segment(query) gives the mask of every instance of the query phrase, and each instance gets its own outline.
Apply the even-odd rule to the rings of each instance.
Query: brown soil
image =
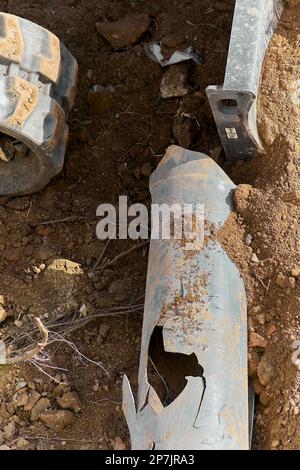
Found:
[[[59,0],[12,2],[0,0],[0,9],[26,18],[40,24],[58,35],[78,60],[80,73],[76,106],[70,118],[70,140],[63,173],[52,181],[45,190],[34,196],[0,200],[0,235],[1,303],[8,316],[1,325],[0,339],[5,339],[12,355],[38,341],[38,332],[33,333],[33,318],[38,314],[51,331],[51,343],[38,364],[27,363],[14,367],[0,367],[0,430],[6,430],[5,440],[0,431],[0,444],[10,448],[53,449],[96,449],[129,446],[128,430],[121,409],[121,385],[124,372],[136,386],[147,261],[147,248],[137,249],[108,267],[104,265],[120,253],[134,246],[134,242],[116,241],[110,244],[97,264],[106,244],[96,239],[96,207],[103,202],[117,204],[119,195],[127,195],[130,202],[149,202],[148,181],[149,168],[154,170],[168,146],[175,142],[218,157],[220,144],[205,95],[206,85],[223,83],[234,1],[184,0],[157,1]],[[161,99],[160,85],[164,70],[147,57],[142,46],[143,41],[162,40],[169,54],[174,44],[183,49],[191,45],[202,57],[203,64],[187,63],[189,93],[182,98]],[[34,390],[50,400],[51,409],[60,409],[57,399],[67,390],[78,391],[82,410],[74,415],[74,424],[59,432],[47,429],[40,420],[32,421],[30,412],[22,404]],[[137,14],[150,15],[151,25],[137,44],[114,51],[96,29],[96,24]],[[58,341],[57,332],[65,333],[79,324],[81,328],[67,337],[81,353],[94,362],[88,362],[68,344]],[[102,102],[97,102],[97,93],[91,94],[93,85],[110,86]],[[60,385],[40,371],[37,366],[65,385]],[[112,318],[111,313],[120,313],[121,309],[125,313]],[[7,428],[8,421],[16,424]]]
[[[300,112],[298,95],[300,70],[299,34],[300,22],[299,2],[289,2],[276,33],[272,41],[265,61],[259,100],[259,121],[267,152],[265,156],[257,158],[249,163],[240,163],[231,170],[233,179],[238,183],[247,183],[238,187],[235,196],[238,214],[233,215],[218,236],[243,273],[247,289],[249,316],[249,373],[253,378],[255,391],[260,401],[256,415],[255,447],[262,449],[300,449],[300,374],[298,365],[299,351],[298,343],[300,336],[300,238],[300,188],[299,169],[300,147]],[[252,237],[251,245],[246,247],[245,242],[248,235]]]
[[[0,200],[0,266],[1,270],[0,317],[4,310],[8,315],[1,325],[0,338],[6,342],[12,355],[30,349],[40,338],[32,320],[38,315],[50,331],[50,345],[35,364],[27,362],[14,367],[0,367],[0,444],[10,448],[51,449],[100,449],[129,447],[129,436],[121,408],[121,388],[123,373],[127,374],[136,390],[148,247],[140,247],[108,266],[117,255],[136,245],[132,242],[116,241],[107,245],[96,238],[96,207],[103,202],[118,204],[118,195],[127,195],[130,203],[139,202],[149,203],[148,176],[154,170],[168,146],[174,142],[220,159],[220,144],[205,95],[205,86],[223,82],[234,1],[211,2],[207,0],[134,1],[58,0],[22,2],[18,5],[0,0],[0,9],[30,19],[53,31],[63,40],[78,60],[80,69],[76,107],[71,116],[69,148],[63,173],[52,181],[45,190],[30,197]],[[299,29],[300,21],[299,2],[290,1],[270,46],[265,63],[259,101],[259,126],[268,152],[247,163],[241,162],[227,170],[235,183],[240,185],[235,195],[237,210],[228,220],[218,237],[241,271],[246,284],[249,312],[249,370],[258,399],[253,447],[260,449],[300,449],[300,374],[297,364],[300,335],[300,187],[299,171],[300,137],[299,78],[300,74]],[[191,45],[202,57],[203,64],[189,63],[181,67],[188,78],[188,93],[181,98],[162,99],[160,87],[164,70],[146,56],[142,42],[162,40],[167,56],[176,48],[184,49]],[[74,413],[73,424],[58,432],[48,429],[40,419],[32,421],[31,413],[22,402],[38,392],[55,411],[61,409],[61,396],[70,390],[79,394],[81,411]],[[103,21],[125,20],[131,26],[141,14],[146,26],[130,38],[125,35],[118,39],[132,45],[114,50],[101,35]],[[92,92],[94,84],[107,87],[101,101]],[[58,333],[64,335],[69,343],[62,341]]]

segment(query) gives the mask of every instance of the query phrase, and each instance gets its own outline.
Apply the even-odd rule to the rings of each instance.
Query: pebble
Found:
[[[77,392],[73,391],[74,392],[69,391],[62,395],[62,397],[57,398],[57,401],[60,407],[64,409],[74,410],[77,414],[81,409],[81,403]]]
[[[278,448],[280,444],[281,443],[277,440],[273,440],[271,443],[271,447],[274,448]]]
[[[46,426],[55,431],[58,432],[62,431],[63,429],[73,423],[74,417],[73,413],[71,411],[65,410],[48,410],[43,412],[42,412],[40,416],[41,420],[46,424]]]
[[[136,14],[134,15],[130,15],[113,22],[108,22],[96,23],[96,28],[97,32],[101,34],[110,44],[114,49],[119,49],[129,47],[135,44],[140,40],[143,35],[149,28],[151,24],[151,19],[148,15],[144,14]]]
[[[234,199],[236,207],[237,212],[241,214],[241,215],[245,215],[248,209],[250,203],[249,199],[253,190],[253,186],[246,184],[242,184],[237,187],[237,188],[234,193]]]
[[[254,332],[250,332],[249,337],[249,348],[252,348],[256,347],[264,349],[267,345],[267,340],[259,334]]]
[[[292,269],[291,274],[293,277],[298,279],[300,276],[300,266],[296,266],[296,267]]]
[[[121,437],[117,436],[114,440],[113,443],[113,449],[119,451],[127,450],[124,442]]]
[[[41,396],[37,391],[33,390],[29,393],[28,403],[24,406],[24,410],[27,411],[31,411],[34,406],[38,401],[41,397]]]
[[[259,259],[255,253],[253,253],[251,257],[251,261],[254,263],[259,263]]]
[[[0,446],[0,451],[7,451],[11,450],[9,446],[5,445],[1,445],[3,446]]]
[[[79,312],[82,317],[86,317],[87,315],[87,305],[85,304],[83,304],[80,308]]]
[[[14,401],[15,401],[15,405],[18,407],[23,407],[27,405],[29,398],[29,396],[27,392],[25,391],[17,395]]]
[[[4,427],[4,435],[6,439],[9,439],[13,437],[16,433],[16,426],[15,422],[11,421],[5,426]]]
[[[246,246],[250,246],[252,242],[252,237],[249,233],[246,237],[245,242]]]
[[[177,64],[170,67],[163,75],[160,87],[162,98],[166,99],[171,98],[182,97],[188,94],[189,90],[188,81],[188,69],[186,64]]]
[[[276,332],[277,328],[275,324],[274,323],[271,323],[267,326],[266,331],[266,336],[269,338]]]
[[[17,449],[22,450],[28,450],[30,446],[30,442],[24,438],[21,438],[17,440],[16,445]]]
[[[283,289],[287,289],[289,288],[294,289],[296,285],[296,281],[294,277],[289,277],[285,276],[280,273],[277,277],[276,280],[276,285]]]
[[[41,398],[33,407],[31,411],[31,420],[33,421],[37,420],[42,412],[43,412],[50,407],[50,400],[47,398]]]
[[[273,376],[274,370],[269,358],[267,355],[264,355],[260,362],[259,362],[257,370],[257,374],[260,382],[263,386],[267,386],[270,382]]]
[[[17,385],[15,389],[15,391],[19,391],[21,389],[26,387],[27,386],[27,382],[25,381],[20,381]]]

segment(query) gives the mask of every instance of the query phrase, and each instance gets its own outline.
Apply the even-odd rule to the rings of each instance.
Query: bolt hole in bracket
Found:
[[[258,153],[264,153],[263,145],[259,136],[257,125],[257,99],[262,66],[269,42],[273,35],[283,10],[284,0],[236,0],[225,78],[223,86],[209,86],[206,91],[226,156],[227,160],[231,162],[250,159]]]

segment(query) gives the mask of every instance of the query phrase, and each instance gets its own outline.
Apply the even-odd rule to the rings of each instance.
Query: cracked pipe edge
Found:
[[[248,414],[247,346],[247,314],[244,284],[236,267],[219,244],[210,238],[208,233],[208,242],[201,251],[187,253],[177,242],[151,239],[139,374],[139,385],[137,405],[135,404],[128,379],[124,377],[123,390],[123,407],[129,427],[133,449],[154,449],[158,450],[177,449],[249,449]],[[150,183],[153,203],[181,204],[196,203],[205,205],[205,219],[219,229],[232,211],[232,194],[235,186],[214,161],[205,155],[171,146],[157,169],[152,176]],[[165,351],[189,355],[193,353],[204,370],[203,377],[186,377],[187,385],[179,396],[166,407],[162,404],[155,390],[148,382],[147,369],[149,344],[154,328],[158,325],[163,326],[163,339]],[[175,298],[181,295],[182,299],[177,316],[172,308]],[[185,288],[182,296],[182,282]]]

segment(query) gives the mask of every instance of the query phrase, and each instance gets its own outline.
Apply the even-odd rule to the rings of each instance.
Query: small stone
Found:
[[[151,20],[149,16],[145,14],[137,14],[128,16],[113,22],[109,22],[97,23],[96,26],[97,32],[101,34],[110,44],[114,49],[117,49],[129,47],[135,44],[140,40],[143,35],[149,28],[151,24]]]
[[[0,446],[0,451],[7,451],[11,450],[9,446],[5,445],[1,445],[3,446]]]
[[[189,90],[188,83],[188,70],[187,66],[184,62],[183,64],[177,64],[170,67],[163,75],[160,87],[161,94],[164,99],[179,97],[182,97],[188,94]]]
[[[118,436],[114,439],[113,444],[113,449],[117,451],[122,451],[126,450],[126,446],[121,437]]]
[[[263,386],[267,386],[270,382],[273,376],[274,370],[269,358],[267,355],[264,355],[258,365],[257,374],[260,382]]]
[[[23,407],[27,405],[29,398],[28,393],[25,391],[19,394],[18,394],[15,400],[15,405],[18,407]]]
[[[251,262],[255,263],[259,263],[259,259],[255,253],[253,253],[251,257]]]
[[[237,188],[234,193],[234,199],[236,206],[236,211],[242,215],[245,215],[249,207],[250,203],[250,198],[253,191],[253,187],[250,185],[246,184],[242,184],[237,187]]]
[[[30,442],[24,438],[21,438],[17,440],[16,445],[17,449],[22,450],[28,450],[30,446]]]
[[[9,439],[13,437],[16,433],[16,426],[15,422],[11,421],[5,426],[4,427],[4,435],[6,439]]]
[[[151,176],[152,172],[152,168],[150,163],[145,163],[141,168],[141,174],[146,177],[147,177]]]
[[[292,269],[291,273],[292,277],[297,278],[297,279],[300,278],[300,266],[296,266],[296,267]]]
[[[58,432],[62,431],[64,428],[72,424],[74,419],[74,416],[72,412],[67,410],[48,410],[41,413],[40,418],[46,425],[46,426],[55,431]]]
[[[37,392],[34,390],[32,390],[29,394],[28,402],[27,403],[24,407],[24,410],[27,411],[31,411],[34,406],[38,401],[41,397],[41,395]]]
[[[253,348],[256,347],[264,349],[267,345],[267,340],[263,337],[257,333],[253,332],[250,332],[249,337],[249,348]]]
[[[266,320],[265,315],[264,313],[259,313],[256,317],[258,322],[260,325],[264,325]]]
[[[273,323],[271,323],[267,326],[266,331],[266,336],[269,338],[275,333],[277,329],[275,324]]]
[[[274,448],[278,448],[280,444],[281,443],[277,440],[273,440],[271,443],[271,447]]]
[[[61,397],[57,398],[57,401],[60,407],[64,409],[67,409],[75,411],[76,413],[80,411],[81,409],[81,403],[77,392],[71,392],[71,391],[66,393]]]
[[[4,322],[6,319],[8,315],[8,314],[4,308],[0,305],[0,323]]]
[[[27,386],[27,382],[25,381],[20,381],[17,385],[15,389],[15,391],[18,391]]]
[[[252,242],[252,237],[249,233],[246,237],[245,242],[246,246],[250,246]]]
[[[31,411],[31,420],[34,421],[38,419],[41,414],[42,413],[51,406],[50,401],[48,398],[41,398],[34,406]]]
[[[80,308],[79,312],[82,317],[86,317],[87,315],[87,308],[86,304],[83,304]]]
[[[23,322],[20,320],[16,320],[15,319],[14,324],[17,328],[21,328],[23,326]]]
[[[279,274],[276,279],[276,285],[283,289],[294,289],[296,285],[296,281],[294,277],[288,277],[281,274]]]
[[[96,381],[94,386],[93,387],[93,391],[95,392],[99,391],[100,387],[100,385],[98,381]]]

